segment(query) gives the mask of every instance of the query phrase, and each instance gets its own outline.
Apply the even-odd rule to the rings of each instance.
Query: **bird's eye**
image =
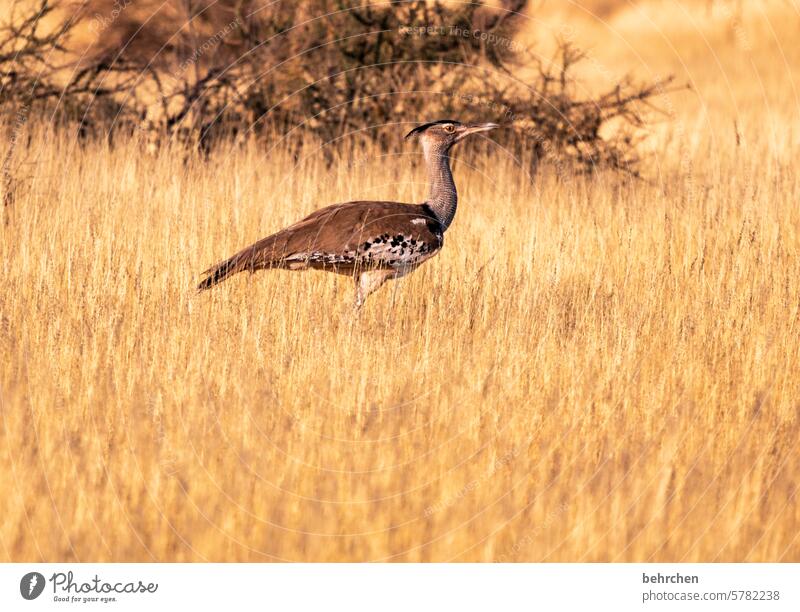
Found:
[[[446,125],[445,127],[444,125],[444,130],[448,133],[453,133],[455,130],[455,126],[453,125]]]

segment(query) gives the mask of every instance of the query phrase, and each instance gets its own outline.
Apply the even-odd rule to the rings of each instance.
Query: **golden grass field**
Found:
[[[352,285],[346,278],[317,272],[239,275],[207,294],[194,293],[200,270],[326,203],[366,198],[422,201],[425,176],[413,142],[390,158],[342,147],[332,168],[312,146],[296,161],[279,141],[270,152],[251,144],[217,151],[206,161],[167,147],[152,157],[137,140],[81,147],[61,132],[33,124],[28,182],[0,233],[0,561],[800,561],[800,454],[800,184],[796,170],[800,144],[797,86],[800,52],[790,37],[800,22],[797,3],[754,3],[742,21],[698,3],[652,3],[611,14],[568,12],[580,40],[611,42],[593,48],[594,68],[648,75],[674,73],[695,87],[664,100],[670,116],[655,128],[647,182],[627,183],[610,173],[584,179],[543,171],[531,182],[516,161],[486,141],[460,144],[453,169],[462,199],[442,253],[413,274],[378,291],[354,320]],[[531,24],[531,36],[552,26],[545,19]]]

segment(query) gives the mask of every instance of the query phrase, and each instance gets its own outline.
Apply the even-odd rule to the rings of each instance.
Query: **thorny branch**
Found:
[[[14,128],[14,117],[22,108],[26,119],[34,113],[77,126],[79,136],[142,132],[151,139],[180,138],[207,150],[218,139],[235,135],[254,137],[289,131],[328,142],[350,133],[393,147],[399,135],[395,125],[451,116],[464,120],[498,120],[514,128],[492,135],[530,161],[533,170],[546,161],[586,172],[608,167],[638,178],[642,167],[638,150],[649,114],[660,112],[654,100],[676,88],[671,77],[639,85],[625,77],[594,97],[577,96],[574,68],[587,57],[577,46],[562,41],[549,61],[532,54],[515,42],[527,0],[504,0],[492,8],[481,1],[461,4],[430,0],[391,1],[383,4],[365,0],[311,0],[288,12],[281,3],[265,4],[256,0],[167,0],[187,21],[178,31],[145,12],[126,8],[106,20],[90,51],[75,58],[70,48],[71,37],[94,16],[108,14],[108,0],[35,0],[35,4],[13,0],[10,17],[0,25],[0,109]],[[3,166],[4,198],[11,190],[15,137]]]

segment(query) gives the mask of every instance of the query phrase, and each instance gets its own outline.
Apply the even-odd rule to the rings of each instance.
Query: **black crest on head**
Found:
[[[405,140],[416,134],[422,133],[432,126],[444,124],[452,124],[459,125],[458,121],[447,119],[441,119],[439,120],[423,124],[411,130],[405,137]]]

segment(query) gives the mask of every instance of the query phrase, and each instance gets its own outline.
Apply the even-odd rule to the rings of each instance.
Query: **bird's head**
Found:
[[[454,120],[439,120],[418,126],[409,132],[404,138],[408,139],[415,136],[419,138],[426,154],[432,153],[440,155],[446,154],[453,145],[470,135],[491,130],[499,127],[496,123],[489,123],[465,124]]]

